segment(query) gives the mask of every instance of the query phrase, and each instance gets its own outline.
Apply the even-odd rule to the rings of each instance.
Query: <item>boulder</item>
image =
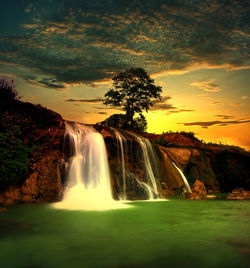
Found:
[[[7,200],[12,200],[13,200],[13,204],[16,201],[20,200],[22,195],[19,187],[17,186],[12,186],[12,185],[8,188],[9,189],[5,191],[4,196]],[[8,202],[11,203],[10,201]]]
[[[196,200],[207,199],[207,195],[205,186],[204,185],[201,181],[198,180],[197,179],[193,185],[192,189],[192,193],[185,193],[185,195],[186,199],[191,200]]]
[[[38,172],[35,172],[31,174],[29,178],[25,180],[24,184],[22,185],[21,190],[22,194],[30,196],[32,196],[36,197],[38,194],[38,187],[37,182],[38,176]]]
[[[218,198],[214,195],[207,195],[207,199],[215,199]]]
[[[51,150],[42,156],[40,160],[34,164],[34,171],[24,182],[21,186],[10,186],[0,197],[0,203],[4,204],[9,205],[17,203],[32,203],[49,202],[56,201],[60,200],[62,190],[62,186],[61,177],[63,177],[63,174],[61,174],[61,168],[63,171],[64,167],[61,163],[62,155],[59,150]]]
[[[247,191],[243,188],[235,188],[227,197],[228,200],[249,200],[250,198],[250,191]]]

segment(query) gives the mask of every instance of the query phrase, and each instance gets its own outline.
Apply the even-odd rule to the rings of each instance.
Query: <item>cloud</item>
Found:
[[[244,103],[230,103],[230,106],[237,107],[244,105]]]
[[[67,99],[64,101],[69,102],[75,102],[86,103],[90,104],[103,103],[105,99],[104,98],[96,97],[98,98],[88,99]]]
[[[203,128],[207,128],[211,126],[226,126],[230,125],[246,123],[250,123],[250,120],[238,120],[226,121],[222,121],[216,120],[218,121],[214,121],[198,122],[182,123],[177,123],[179,124],[183,124],[185,126],[199,126]]]
[[[95,109],[100,110],[113,110],[122,111],[122,108],[120,107],[111,106],[109,107],[100,107],[94,106],[96,107],[92,107]]]
[[[244,100],[249,99],[249,96],[245,96],[245,95],[240,98]]]
[[[0,60],[3,68],[8,68],[10,64],[17,66],[12,69],[14,74],[35,85],[61,90],[66,89],[69,85],[84,84],[90,84],[111,78],[115,72],[119,72],[127,68],[142,66],[151,74],[161,74],[182,73],[201,68],[223,68],[229,70],[249,69],[248,52],[249,34],[248,29],[249,19],[248,15],[249,9],[247,1],[215,1],[207,3],[206,1],[192,1],[187,3],[183,1],[164,1],[160,0],[150,1],[137,0],[131,1],[111,1],[107,0],[94,2],[90,0],[80,1],[76,0],[34,1],[28,0],[14,3],[10,1],[5,3],[5,14],[12,14],[12,10],[16,10],[18,14],[8,26],[1,25],[0,42]],[[197,81],[194,85],[208,92],[216,92],[220,90],[219,86],[213,81]],[[33,74],[33,79],[28,79],[26,73],[21,70],[26,69]]]
[[[209,80],[211,81],[202,81],[192,82],[190,85],[197,87],[202,90],[206,91],[207,92],[217,92],[221,91],[221,90],[219,86],[214,80]]]
[[[106,112],[98,112],[98,114],[101,114],[106,115],[108,113]]]
[[[212,104],[214,105],[218,104],[222,104],[222,102],[217,101],[213,101]]]
[[[168,111],[168,114],[175,113],[188,112],[192,112],[196,110],[188,109],[180,109],[178,110]]]
[[[225,120],[234,118],[234,116],[224,115],[218,114],[220,115],[215,115],[215,116]]]
[[[156,100],[152,101],[153,106],[150,106],[150,110],[153,111],[163,111],[167,110],[178,109],[175,107],[171,104],[167,103],[168,100],[173,99],[169,96],[165,96],[160,100]]]

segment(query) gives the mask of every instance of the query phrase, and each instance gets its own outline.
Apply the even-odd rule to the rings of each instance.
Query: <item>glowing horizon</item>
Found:
[[[113,75],[131,67],[142,67],[155,79],[155,83],[163,87],[163,101],[157,102],[149,113],[145,113],[148,123],[148,132],[159,133],[170,131],[193,131],[201,140],[236,145],[250,150],[250,100],[249,85],[250,69],[249,58],[248,5],[243,1],[236,1],[226,4],[219,1],[202,1],[190,2],[188,6],[178,2],[171,4],[159,0],[142,3],[138,0],[127,3],[121,2],[118,6],[116,1],[98,1],[94,3],[90,0],[79,1],[51,0],[39,1],[28,0],[14,3],[6,2],[2,4],[2,15],[0,19],[0,77],[14,79],[18,93],[24,101],[40,104],[61,114],[66,119],[91,124],[102,121],[113,113],[121,113],[121,109],[111,109],[102,104],[104,94],[111,86]]]

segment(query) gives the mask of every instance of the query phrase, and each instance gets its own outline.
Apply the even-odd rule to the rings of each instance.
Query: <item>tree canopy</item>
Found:
[[[122,107],[122,110],[126,112],[126,116],[128,125],[133,128],[137,122],[134,119],[135,114],[138,113],[142,119],[141,121],[146,121],[145,117],[141,114],[144,111],[148,112],[150,106],[153,106],[152,99],[161,99],[162,87],[154,85],[154,81],[147,73],[143,68],[132,68],[113,76],[113,84],[112,86],[105,95],[105,99],[104,104],[107,105]]]

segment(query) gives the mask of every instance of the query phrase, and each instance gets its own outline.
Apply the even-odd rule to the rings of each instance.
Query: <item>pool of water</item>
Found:
[[[95,212],[89,211],[77,211],[56,209],[48,205],[21,205],[8,208],[6,212],[0,213],[0,266],[6,268],[10,267],[31,268],[60,267],[75,268],[106,268],[189,267],[249,267],[250,261],[250,201],[242,201],[211,200],[197,201],[188,201],[175,199],[167,202],[130,202],[131,208],[125,209]]]

